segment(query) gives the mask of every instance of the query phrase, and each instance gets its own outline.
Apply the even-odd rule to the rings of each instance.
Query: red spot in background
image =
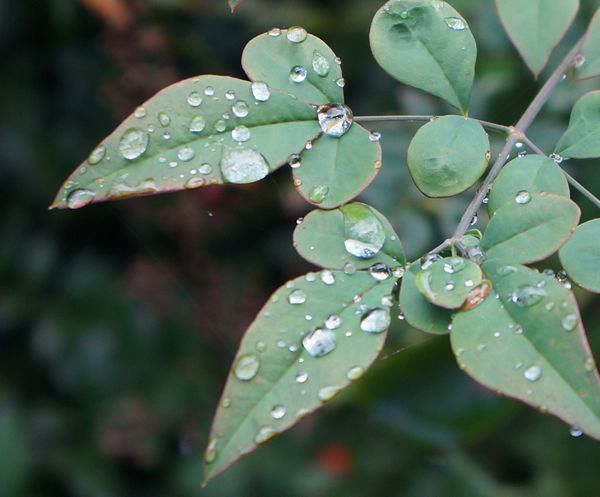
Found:
[[[316,456],[317,463],[320,469],[326,473],[334,477],[342,477],[347,475],[351,472],[353,465],[353,457],[351,452],[346,446],[339,444],[330,444],[319,449]]]

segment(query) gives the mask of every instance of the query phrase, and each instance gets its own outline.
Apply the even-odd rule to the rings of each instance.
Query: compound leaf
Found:
[[[567,131],[560,140],[556,148],[556,152],[562,156],[568,158],[593,158],[600,157],[600,90],[590,92],[582,97],[574,106]]]
[[[545,193],[531,193],[524,191],[512,203],[508,203],[498,209],[490,221],[485,231],[482,241],[481,246],[489,258],[500,260],[510,263],[527,263],[542,260],[555,252],[571,237],[577,226],[580,216],[580,210],[576,204],[569,199],[564,197]]]
[[[434,0],[392,0],[385,4],[376,14],[373,20],[370,33],[371,48],[376,60],[389,74],[403,83],[419,88],[442,98],[465,113],[467,112],[474,75],[477,50],[475,41],[465,20],[446,2]]]
[[[569,188],[565,175],[555,161],[547,157],[539,155],[528,155],[530,156],[519,157],[509,162],[502,170],[494,182],[488,201],[488,211],[491,217],[500,207],[510,203],[514,203],[517,196],[520,192],[539,193],[544,192],[569,197]]]
[[[490,157],[490,148],[489,137],[479,122],[472,119],[451,115],[438,118],[420,128],[411,142],[408,151],[408,164],[410,173],[417,187],[426,195],[432,197],[446,197],[455,195],[466,190],[475,184],[485,171]]]
[[[290,154],[303,150],[307,141],[315,138],[321,131],[313,107],[274,89],[266,100],[256,100],[252,85],[248,82],[228,77],[208,75],[182,81],[163,90],[140,107],[95,149],[88,158],[68,179],[59,192],[52,207],[77,208],[95,202],[195,188],[205,185],[225,183],[248,183],[260,180],[287,161]]]
[[[401,242],[389,222],[384,216],[368,205],[360,203],[352,203],[341,208],[329,211],[315,210],[308,214],[296,228],[294,234],[294,245],[300,255],[310,262],[322,267],[332,269],[344,269],[349,263],[358,270],[373,267],[374,272],[377,268],[385,273],[386,269],[379,264],[383,264],[390,268],[394,268],[405,263],[405,258]]]
[[[560,260],[564,268],[576,284],[588,290],[596,293],[600,293],[600,219],[594,219],[579,226],[570,240],[563,246],[559,252]]]
[[[484,274],[492,281],[494,289],[482,303],[471,310],[458,313],[453,320],[451,338],[452,347],[461,368],[482,384],[494,390],[532,405],[543,411],[547,411],[596,439],[600,439],[600,382],[573,295],[554,279],[523,266],[514,265],[508,266],[491,260],[483,265]]]
[[[344,81],[339,60],[329,46],[317,37],[307,33],[305,29],[300,27],[292,27],[286,30],[276,28],[251,40],[246,46],[242,55],[242,65],[247,75],[252,81],[263,82],[274,88],[290,93],[307,102],[314,104],[343,103],[344,99],[343,91]]]
[[[600,9],[598,9],[593,17],[587,32],[582,51],[581,53],[582,57],[581,62],[577,65],[575,74],[578,79],[586,79],[600,76]]]
[[[215,417],[205,458],[206,462],[205,476],[207,481],[222,472],[241,456],[254,450],[257,446],[292,426],[309,413],[315,410],[356,379],[371,365],[383,347],[390,321],[390,297],[395,284],[394,280],[379,281],[366,272],[358,272],[353,275],[325,270],[318,274],[313,273],[296,279],[277,290],[260,312],[245,334],[235,359]]]
[[[536,78],[546,65],[553,48],[558,44],[573,21],[579,7],[579,0],[496,0],[497,8],[502,22],[510,38]]]

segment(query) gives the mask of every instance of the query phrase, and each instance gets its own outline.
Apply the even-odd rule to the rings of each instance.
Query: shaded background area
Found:
[[[591,497],[600,489],[600,444],[585,438],[573,439],[563,423],[481,389],[456,368],[446,337],[427,337],[396,321],[383,357],[363,379],[321,412],[248,457],[206,489],[200,489],[201,459],[213,412],[241,334],[271,292],[283,282],[311,269],[290,247],[295,220],[311,210],[293,190],[285,167],[258,185],[202,190],[89,207],[80,211],[47,212],[53,195],[68,174],[134,107],[166,85],[194,74],[215,73],[242,77],[239,57],[246,41],[271,27],[299,24],[326,40],[343,59],[348,103],[357,114],[452,112],[442,102],[395,83],[376,66],[367,46],[368,25],[381,0],[246,0],[233,16],[223,0],[0,0],[0,166],[2,170],[0,228],[0,491],[1,497],[130,497],[254,496],[436,497]],[[410,182],[405,163],[405,149],[416,126],[405,124],[373,128],[383,133],[384,169],[363,198],[390,217],[413,259],[452,232],[470,196],[435,201],[420,196]],[[471,115],[505,124],[514,123],[538,87],[503,33],[490,0],[456,0],[453,4],[468,18],[481,51]],[[570,109],[578,97],[598,85],[598,80],[574,85],[565,80],[530,134],[547,151],[565,129]],[[600,358],[600,306],[591,294],[579,294],[592,346]],[[600,191],[599,161],[578,161],[565,167],[598,195]],[[567,39],[577,40],[596,6],[596,0],[587,0]],[[587,219],[598,215],[586,201],[576,196]],[[558,269],[554,259],[543,266]]]

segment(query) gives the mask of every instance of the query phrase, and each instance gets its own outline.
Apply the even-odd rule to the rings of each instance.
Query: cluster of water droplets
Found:
[[[405,3],[399,0],[394,2],[389,2],[383,7],[383,11],[387,14],[406,23],[411,25],[419,21],[421,13],[418,9],[406,9]],[[454,31],[463,31],[468,29],[468,25],[462,18],[455,16],[444,16],[443,11],[446,6],[446,2],[438,0],[433,0],[430,5],[435,11],[440,13],[445,24],[448,28]]]

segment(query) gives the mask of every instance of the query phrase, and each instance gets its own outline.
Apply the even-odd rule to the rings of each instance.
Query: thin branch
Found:
[[[355,116],[353,121],[360,122],[417,122],[434,120],[440,116],[433,115],[384,115],[380,116]],[[511,134],[513,132],[513,128],[506,126],[482,120],[474,119],[480,123],[485,128],[501,132],[507,135]]]

